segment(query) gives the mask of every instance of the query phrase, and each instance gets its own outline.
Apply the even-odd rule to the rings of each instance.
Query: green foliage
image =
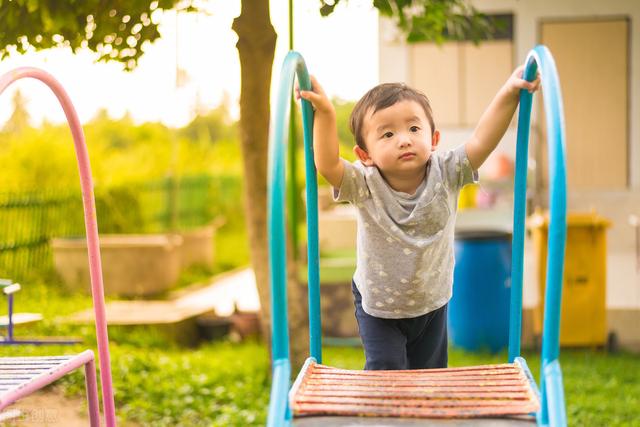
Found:
[[[116,362],[114,379],[118,400],[123,403],[119,408],[119,414],[129,420],[156,426],[241,426],[264,425],[268,400],[268,384],[269,361],[265,347],[253,342],[238,346],[223,342],[202,347],[196,351],[188,352],[178,350],[153,353],[146,352],[141,349],[118,353],[113,357]]]
[[[373,4],[379,11],[381,15],[392,18],[396,25],[406,34],[408,42],[429,41],[441,43],[447,40],[472,40],[476,43],[491,36],[495,27],[495,22],[472,6],[468,0],[374,0]],[[321,5],[320,12],[324,17],[332,13],[341,0],[320,0]]]
[[[0,59],[4,58],[12,52],[25,53],[31,48],[38,50],[54,47],[69,47],[75,51],[86,47],[98,53],[101,61],[113,60],[123,63],[127,70],[132,70],[148,45],[161,36],[158,30],[159,15],[164,10],[176,7],[182,10],[195,11],[195,0],[111,0],[107,2],[100,0],[73,0],[60,2],[56,0],[0,0],[0,20],[3,24],[0,33]]]
[[[219,107],[182,129],[170,129],[158,123],[134,124],[128,116],[115,121],[102,112],[84,126],[95,186],[95,193],[99,230],[104,233],[149,233],[202,226],[217,217],[222,217],[235,229],[243,226],[242,185],[240,148],[236,137],[236,124],[230,120],[225,107]],[[52,237],[83,235],[84,229],[75,152],[69,131],[66,126],[45,123],[38,129],[29,128],[0,133],[0,162],[4,165],[0,179],[0,269],[20,281],[31,269],[47,270],[52,262],[46,241]],[[206,128],[210,137],[191,138],[195,124]]]
[[[79,187],[79,181],[77,169],[74,165],[75,157],[71,136],[68,130],[57,126],[45,125],[39,129],[28,128],[21,132],[3,133],[0,148],[0,162],[3,166],[4,173],[0,174],[0,188],[4,191],[12,191],[38,188],[42,190],[56,188]]]
[[[196,116],[188,125],[179,131],[179,136],[191,141],[203,144],[207,144],[211,141],[228,140],[238,140],[237,123],[233,122],[229,115],[228,106],[222,105],[205,114]]]
[[[340,100],[342,99],[334,99],[332,100],[336,113],[336,120],[338,137],[341,147],[341,157],[351,160],[356,158],[352,150],[355,143],[355,139],[350,129],[349,119],[355,105],[355,102]]]
[[[83,127],[96,187],[112,187],[171,176],[206,174],[213,175],[238,175],[241,169],[240,152],[236,138],[236,123],[220,118],[229,116],[224,107],[219,107],[208,114],[197,118],[185,128],[174,130],[157,123],[134,124],[128,116],[116,120],[110,119],[103,111]],[[37,129],[27,128],[21,131],[0,133],[0,162],[3,166],[3,172],[0,176],[0,190],[5,191],[22,191],[30,189],[42,189],[79,188],[79,180],[71,135],[66,125],[54,125],[45,123]],[[196,123],[208,129],[211,138],[191,139]]]
[[[250,261],[247,232],[242,219],[241,220],[230,218],[228,222],[216,233],[215,240],[215,260],[214,273],[230,270],[238,267],[248,265]]]
[[[12,99],[13,112],[11,116],[1,130],[8,133],[13,132],[19,132],[29,127],[29,122],[30,118],[27,107],[27,102],[20,90],[16,90]]]
[[[100,230],[105,233],[115,233],[140,232],[144,231],[145,224],[142,213],[142,209],[140,201],[140,192],[133,188],[122,186],[117,187],[108,188],[103,192],[96,192],[96,212],[102,213],[99,217],[99,224]]]

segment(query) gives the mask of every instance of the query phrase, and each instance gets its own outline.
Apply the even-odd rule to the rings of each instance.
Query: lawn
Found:
[[[181,348],[167,341],[161,336],[148,331],[126,333],[116,330],[110,333],[113,380],[118,417],[122,426],[134,421],[142,425],[165,426],[241,426],[264,425],[269,396],[270,368],[267,348],[262,344],[254,341],[235,343],[227,341],[212,342],[195,348]],[[611,354],[593,350],[567,350],[561,352],[568,417],[571,426],[640,426],[640,356],[626,353]],[[85,344],[69,347],[43,347],[25,346],[10,348],[0,347],[0,355],[35,355],[71,353],[95,347],[93,326],[78,327],[62,326],[53,320],[57,317],[91,306],[91,297],[65,293],[53,278],[31,282],[18,296],[17,309],[21,311],[41,311],[46,320],[29,329],[19,327],[17,335],[76,335],[84,338]],[[324,354],[324,362],[337,367],[360,369],[364,363],[361,348],[327,347]],[[233,235],[222,232],[217,239],[218,248],[227,247],[225,251],[218,252],[223,270],[239,262],[246,262],[246,248],[226,244]],[[450,366],[505,362],[507,355],[473,354],[451,349]],[[79,372],[58,381],[68,395],[82,396],[84,392],[84,376]],[[525,357],[535,376],[539,373],[539,358],[537,354],[525,353]],[[0,314],[7,308],[0,305]]]
[[[265,346],[256,342],[233,343],[226,341],[210,343],[195,349],[178,348],[148,337],[137,338],[146,346],[133,344],[137,337],[130,337],[127,344],[112,343],[112,366],[117,410],[120,422],[135,421],[143,425],[166,426],[241,426],[264,425],[269,393],[269,370],[268,353]],[[622,353],[611,355],[601,351],[581,350],[563,351],[561,356],[569,421],[571,426],[640,426],[640,381],[638,377],[640,358],[636,355]],[[363,366],[363,356],[360,348],[325,347],[324,362],[339,367],[358,369]],[[504,362],[506,355],[471,354],[452,349],[450,356],[450,366]],[[83,376],[79,372],[60,381],[70,395],[83,395]],[[12,354],[62,354],[76,349],[25,347],[4,352]],[[524,354],[536,378],[539,371],[539,356],[532,354]]]

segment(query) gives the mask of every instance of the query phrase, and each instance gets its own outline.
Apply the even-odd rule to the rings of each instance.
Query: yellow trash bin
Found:
[[[593,213],[570,213],[567,217],[567,230],[561,314],[560,344],[564,346],[602,346],[608,344],[606,316],[606,228],[610,226],[610,221]],[[539,284],[540,300],[534,314],[534,330],[537,336],[541,336],[543,317],[549,219],[548,215],[537,212],[528,219],[528,227],[532,233],[536,264],[536,276]]]
[[[472,183],[467,185],[463,187],[459,194],[458,203],[458,210],[462,210],[476,207],[476,198],[479,186],[480,185]]]

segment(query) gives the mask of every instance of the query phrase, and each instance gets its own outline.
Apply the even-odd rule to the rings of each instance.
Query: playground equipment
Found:
[[[56,344],[76,344],[81,342],[81,339],[71,338],[59,338],[55,337],[22,339],[16,339],[14,333],[14,327],[19,324],[23,324],[35,322],[42,320],[43,316],[38,313],[14,313],[14,304],[15,294],[22,289],[20,283],[15,283],[8,279],[0,279],[0,288],[2,292],[7,298],[8,311],[6,316],[0,316],[0,328],[6,328],[7,332],[5,337],[0,335],[0,346],[5,345],[12,345],[29,344],[33,345]]]
[[[501,420],[506,424],[533,423],[556,426],[566,426],[563,385],[559,361],[559,328],[566,229],[566,189],[564,123],[560,86],[554,61],[546,46],[537,46],[527,56],[524,77],[531,82],[540,68],[545,95],[544,101],[549,149],[551,219],[550,223],[540,388],[540,392],[524,360],[520,355],[527,157],[532,94],[521,90],[517,146],[512,257],[512,283],[509,340],[509,363],[471,367],[405,371],[351,371],[322,366],[320,315],[317,224],[317,185],[312,148],[312,127],[313,113],[309,103],[302,99],[307,205],[310,355],[290,390],[289,334],[287,321],[285,219],[284,215],[285,163],[291,95],[295,74],[302,90],[310,90],[310,81],[304,60],[298,52],[289,52],[283,65],[269,148],[268,216],[270,260],[273,376],[267,425],[273,427],[295,425],[353,425],[361,422],[349,416],[387,417],[383,424],[393,426],[393,417],[450,418],[478,418],[515,416],[519,419]]]
[[[0,76],[0,94],[12,83],[23,78],[35,78],[46,84],[55,94],[63,109],[73,137],[79,170],[81,184],[90,268],[91,284],[96,323],[96,330],[98,349],[100,360],[100,371],[105,422],[108,427],[116,426],[105,309],[94,195],[90,164],[82,127],[74,107],[65,90],[55,78],[43,70],[29,67],[21,67]],[[100,426],[99,402],[94,353],[90,349],[79,354],[68,356],[34,357],[0,357],[0,411],[18,400],[39,390],[70,372],[84,366],[89,416],[91,426]]]

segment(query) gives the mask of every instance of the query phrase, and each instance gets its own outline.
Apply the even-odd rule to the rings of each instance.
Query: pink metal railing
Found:
[[[60,83],[48,73],[40,69],[29,67],[20,67],[5,74],[0,77],[0,94],[12,83],[23,78],[32,78],[42,81],[51,89],[61,104],[68,122],[73,138],[79,170],[84,210],[84,214],[90,269],[91,288],[95,313],[96,329],[100,368],[101,385],[103,396],[103,408],[106,425],[111,427],[116,425],[115,416],[115,410],[110,363],[109,347],[105,309],[99,242],[92,177],[89,159],[82,127],[74,107],[68,95]],[[96,403],[90,401],[90,406]]]

